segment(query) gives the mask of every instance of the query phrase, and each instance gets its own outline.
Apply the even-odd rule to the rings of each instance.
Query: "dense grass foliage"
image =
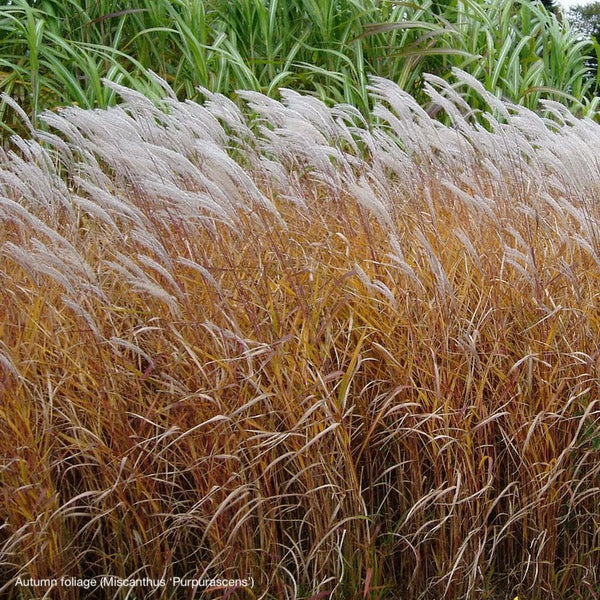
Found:
[[[447,78],[452,67],[460,67],[475,76],[490,92],[534,109],[541,93],[550,94],[575,110],[592,111],[596,106],[585,97],[593,82],[586,76],[585,51],[590,44],[577,38],[566,22],[561,22],[538,3],[527,0],[463,0],[411,2],[382,2],[371,0],[141,0],[133,3],[113,0],[13,0],[0,6],[0,89],[17,99],[34,120],[41,109],[74,104],[84,107],[104,107],[112,103],[115,95],[100,84],[103,77],[157,97],[161,91],[147,75],[150,68],[168,82],[180,99],[199,99],[198,85],[230,96],[236,89],[250,89],[274,96],[280,86],[310,93],[330,103],[346,101],[370,115],[366,81],[371,74],[388,77],[422,102],[422,74],[428,72]],[[5,130],[15,129],[19,121],[5,103],[0,103],[0,116]]]
[[[233,598],[397,598],[402,599],[595,598],[600,585],[600,447],[598,282],[600,278],[599,207],[594,199],[600,176],[593,150],[600,147],[600,127],[550,103],[551,121],[488,95],[490,132],[464,119],[461,96],[437,97],[454,122],[450,128],[431,118],[395,84],[380,79],[373,90],[379,127],[359,127],[355,108],[328,109],[316,99],[286,91],[283,104],[258,93],[244,93],[255,119],[250,124],[227,98],[209,94],[203,106],[170,98],[160,110],[138,93],[118,88],[126,104],[100,112],[71,108],[43,117],[53,134],[39,132],[39,141],[15,140],[16,152],[1,156],[0,311],[0,589],[7,598],[29,598],[16,577],[254,577],[254,588],[234,591]],[[181,598],[182,589],[144,589],[143,598]],[[59,587],[51,596],[61,600],[88,597],[82,589]],[[126,597],[113,587],[89,597]],[[199,591],[199,598],[225,597],[223,591]],[[479,85],[463,73],[461,86]]]

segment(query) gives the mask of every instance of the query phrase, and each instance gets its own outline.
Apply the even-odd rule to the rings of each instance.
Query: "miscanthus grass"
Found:
[[[376,126],[367,128],[350,106],[327,108],[315,99],[284,90],[281,103],[256,93],[244,94],[250,120],[227,98],[207,92],[203,105],[167,98],[159,109],[138,93],[111,85],[124,101],[115,108],[94,111],[72,108],[45,115],[47,128],[2,155],[0,171],[0,453],[0,591],[5,598],[261,598],[536,599],[597,598],[600,593],[599,216],[598,206],[600,125],[573,117],[557,103],[546,103],[544,116],[498,101],[464,73],[456,75],[488,104],[488,112],[475,118],[448,84],[430,77],[429,95],[453,119],[450,126],[434,120],[389,80],[372,82]],[[50,590],[16,585],[17,580],[105,576],[128,578],[253,578],[254,586],[240,589],[124,588],[86,589],[62,586]]]

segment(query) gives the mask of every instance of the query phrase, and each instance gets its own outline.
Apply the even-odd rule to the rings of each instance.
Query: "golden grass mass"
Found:
[[[0,454],[0,588],[7,599],[42,597],[39,589],[15,585],[17,579],[74,577],[253,578],[254,586],[196,591],[197,598],[391,598],[404,599],[597,598],[600,594],[600,345],[599,126],[550,103],[544,117],[488,97],[487,129],[472,121],[448,86],[436,99],[454,119],[452,127],[436,122],[392,82],[374,81],[378,125],[366,128],[349,107],[326,108],[315,99],[284,91],[281,103],[252,92],[245,94],[248,114],[221,96],[208,94],[204,105],[167,99],[159,109],[139,94],[116,86],[124,103],[101,112],[70,108],[44,116],[52,134],[38,131],[1,157],[0,180]],[[124,598],[129,590],[55,587],[48,598]],[[188,598],[192,591],[170,585],[130,592],[129,598]]]

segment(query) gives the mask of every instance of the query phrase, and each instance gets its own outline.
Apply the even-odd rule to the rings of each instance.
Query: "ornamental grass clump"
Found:
[[[278,98],[278,88],[290,88],[317,97],[330,105],[342,102],[354,105],[369,117],[372,107],[368,90],[369,74],[387,77],[424,103],[423,75],[430,72],[449,80],[452,67],[464,69],[494,95],[535,109],[542,94],[588,116],[596,114],[599,102],[595,95],[595,75],[586,59],[593,50],[591,42],[578,35],[565,18],[559,17],[537,0],[422,0],[418,2],[366,0],[139,0],[134,3],[114,0],[12,0],[0,4],[0,90],[15,98],[37,127],[43,126],[38,117],[44,110],[75,104],[83,108],[103,108],[116,102],[115,89],[102,85],[103,78],[135,89],[150,97],[159,98],[163,89],[149,73],[157,73],[180,99],[200,100],[198,85],[234,98],[237,89],[249,89]],[[3,141],[14,133],[23,133],[22,125],[5,101],[0,100],[0,137]],[[472,108],[482,108],[468,86],[461,89]]]
[[[123,101],[114,108],[92,111],[74,107],[43,115],[47,127],[0,156],[0,288],[2,297],[0,317],[0,589],[6,598],[179,598],[190,593],[173,579],[248,578],[253,585],[231,589],[195,589],[196,598],[481,598],[596,598],[600,587],[600,447],[598,282],[600,262],[597,155],[600,125],[575,118],[556,102],[545,103],[545,117],[494,98],[465,73],[456,72],[456,84],[472,87],[487,111],[475,116],[448,83],[430,77],[427,90],[451,124],[434,120],[405,92],[385,79],[371,81],[377,126],[367,127],[349,105],[331,108],[295,92],[282,92],[282,102],[246,92],[247,113],[224,97],[207,91],[203,105],[167,96],[158,107],[136,92],[110,84]],[[104,577],[166,580],[137,590],[56,586],[52,591],[16,584],[20,580]]]

